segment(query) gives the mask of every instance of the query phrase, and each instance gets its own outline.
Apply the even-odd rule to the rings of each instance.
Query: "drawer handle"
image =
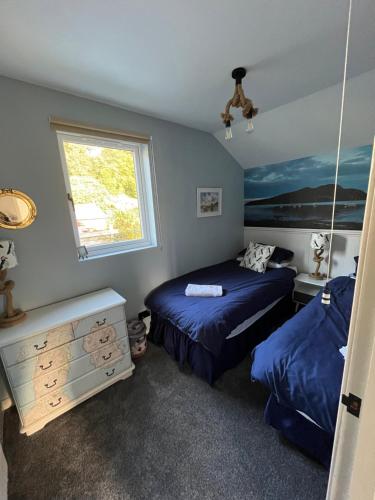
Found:
[[[59,396],[58,401],[57,403],[49,402],[49,405],[52,407],[57,407],[60,403],[61,405],[62,399],[62,397],[60,397]]]
[[[103,321],[96,321],[96,324],[98,327],[103,326],[106,324],[106,318],[104,318]]]
[[[39,368],[43,370],[46,370],[52,367],[53,361],[49,361],[49,362],[48,366],[39,365]]]
[[[37,345],[39,344],[34,345],[34,347],[36,350],[40,350],[44,349],[47,345],[47,340],[44,341],[42,346]]]
[[[44,384],[45,387],[49,389],[50,388],[54,387],[57,383],[57,379],[54,379],[53,383],[49,385],[48,383]]]
[[[105,373],[108,377],[112,376],[115,372],[115,368],[112,368],[111,372],[106,371]]]
[[[102,359],[105,360],[109,360],[111,358],[112,354],[112,352],[110,352],[107,356],[105,355],[102,356]]]
[[[102,339],[104,338],[100,338],[99,341],[101,344],[107,343],[109,339],[109,335],[108,334],[105,338],[105,340]]]

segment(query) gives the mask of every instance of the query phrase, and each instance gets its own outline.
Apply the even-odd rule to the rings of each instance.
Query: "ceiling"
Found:
[[[230,75],[233,68],[242,65],[250,70],[243,85],[262,113],[337,83],[342,78],[348,2],[341,0],[202,0],[134,0],[64,0],[59,2],[48,0],[2,0],[0,4],[0,74],[83,96],[211,132],[218,130],[221,126],[219,115],[233,91],[233,82]],[[371,0],[354,0],[353,31],[350,72],[354,76],[375,67],[373,46],[375,1]]]

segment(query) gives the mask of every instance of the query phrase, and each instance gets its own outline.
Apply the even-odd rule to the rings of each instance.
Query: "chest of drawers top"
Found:
[[[63,301],[39,308],[27,312],[26,320],[22,323],[5,330],[0,330],[0,347],[7,346],[44,332],[57,328],[61,326],[81,319],[125,304],[126,300],[114,290],[107,288],[74,298]]]

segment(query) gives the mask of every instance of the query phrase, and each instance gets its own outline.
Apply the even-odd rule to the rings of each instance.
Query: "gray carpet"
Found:
[[[5,418],[5,451],[10,469],[9,486],[10,499],[144,499],[242,499],[276,500],[289,499],[324,499],[327,482],[327,473],[322,467],[279,439],[278,432],[263,423],[263,410],[267,395],[260,386],[250,383],[248,378],[249,360],[225,374],[214,389],[191,374],[182,372],[161,348],[151,345],[146,355],[137,366],[134,376],[113,386],[47,425],[43,430],[28,438],[18,433],[18,418],[14,409],[7,411]]]

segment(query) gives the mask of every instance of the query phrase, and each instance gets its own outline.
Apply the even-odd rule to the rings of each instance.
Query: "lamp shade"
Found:
[[[18,264],[15,252],[14,242],[10,240],[2,240],[0,243],[0,271],[1,271],[15,267]]]
[[[312,249],[317,250],[321,250],[325,249],[329,247],[329,233],[324,232],[322,233],[312,233],[311,236],[310,245]]]

